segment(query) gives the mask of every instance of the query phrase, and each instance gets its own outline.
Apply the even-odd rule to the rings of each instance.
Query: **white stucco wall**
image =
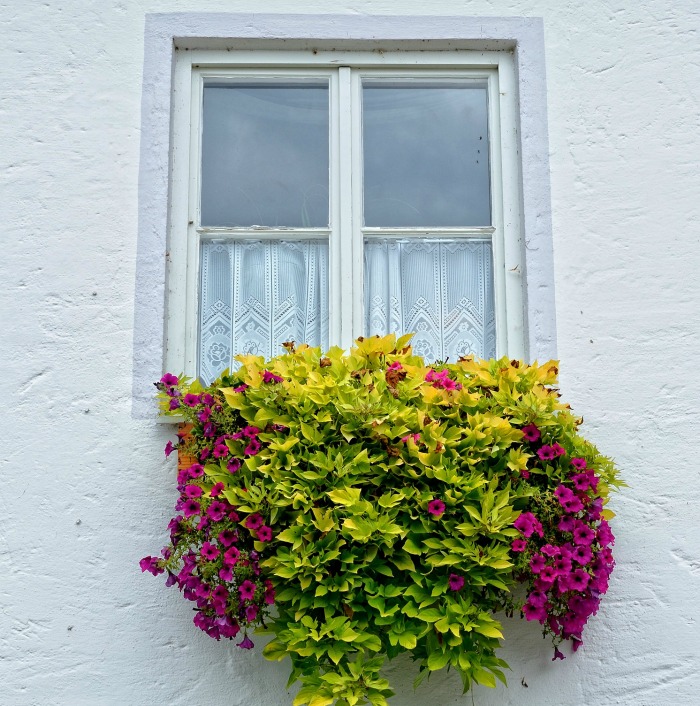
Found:
[[[508,625],[504,656],[512,666],[509,690],[475,690],[476,705],[618,704],[656,706],[700,703],[700,632],[696,617],[700,587],[699,465],[695,455],[700,394],[700,198],[700,41],[700,12],[696,0],[593,1],[585,3],[549,0],[455,1],[282,0],[218,2],[51,0],[1,4],[0,172],[3,257],[0,261],[0,358],[7,405],[0,459],[0,704],[176,704],[280,706],[287,704],[286,665],[266,664],[259,655],[214,642],[191,625],[191,611],[175,590],[139,571],[137,560],[161,546],[174,497],[173,468],[161,455],[169,428],[131,417],[132,348],[140,144],[144,14],[148,12],[213,11],[537,16],[544,18],[547,74],[558,340],[563,395],[586,420],[587,434],[617,461],[631,487],[614,500],[617,568],[600,614],[589,623],[585,648],[564,662],[550,663],[551,649],[531,624]],[[470,704],[454,675],[438,675],[414,694],[410,664],[391,666],[397,706]]]

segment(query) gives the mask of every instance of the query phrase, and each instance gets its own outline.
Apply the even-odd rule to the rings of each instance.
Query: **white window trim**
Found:
[[[489,99],[492,199],[503,208],[493,208],[495,283],[499,354],[542,360],[556,355],[542,22],[533,18],[375,17],[295,15],[171,14],[146,16],[145,49],[134,350],[134,417],[145,418],[155,415],[150,383],[160,377],[164,367],[172,372],[193,371],[196,343],[198,238],[186,236],[198,221],[190,206],[198,203],[197,168],[192,179],[180,177],[182,169],[198,162],[198,144],[189,131],[198,130],[201,77],[208,72],[230,71],[222,67],[256,67],[256,71],[302,62],[301,71],[337,64],[341,52],[343,65],[381,67],[381,72],[433,65],[432,70],[482,72],[489,77]],[[336,226],[352,230],[351,237],[341,237],[331,249],[331,272],[343,273],[342,284],[331,292],[331,340],[346,347],[362,330],[364,323],[356,292],[362,292],[362,229],[336,210]],[[331,150],[353,160],[353,172],[361,167],[360,151],[350,147],[350,134],[359,130],[360,118],[357,110],[333,137]],[[340,180],[331,199],[333,210],[352,201],[356,213],[361,191]],[[360,91],[359,77],[340,71],[337,91]],[[463,237],[483,236],[483,229],[464,229]]]

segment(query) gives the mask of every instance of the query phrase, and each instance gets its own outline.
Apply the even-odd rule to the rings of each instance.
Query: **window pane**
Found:
[[[202,149],[201,220],[202,226],[251,226],[326,227],[329,222],[329,102],[327,85],[252,83],[205,85],[204,92]]]
[[[491,244],[483,241],[421,239],[387,239],[373,238],[365,240],[365,324],[368,335],[413,332],[412,346],[415,352],[430,361],[450,359],[453,363],[461,356],[472,354],[478,357],[489,358],[495,355],[495,325]]]
[[[368,83],[363,88],[364,218],[365,226],[384,227],[421,227],[483,226],[491,224],[487,121],[487,95],[485,86],[417,82],[406,85]]]
[[[203,242],[202,247],[199,353],[199,378],[206,383],[212,381],[219,373],[232,364],[232,356],[241,353],[270,357],[282,353],[282,343],[290,341],[328,348],[328,242],[319,240],[303,241],[265,241],[239,240],[224,242]]]

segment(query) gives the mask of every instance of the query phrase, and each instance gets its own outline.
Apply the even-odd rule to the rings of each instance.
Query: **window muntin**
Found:
[[[213,239],[304,239],[328,238],[328,342],[348,348],[353,339],[368,332],[365,299],[365,244],[372,238],[434,238],[483,241],[492,248],[493,276],[493,306],[496,334],[495,354],[523,355],[522,279],[519,272],[520,250],[519,183],[515,131],[517,104],[510,89],[514,84],[512,56],[507,52],[397,52],[391,55],[368,52],[238,52],[241,69],[230,58],[235,53],[204,51],[192,54],[176,66],[176,87],[191,83],[189,110],[175,110],[175,150],[173,164],[174,188],[182,172],[182,132],[187,130],[189,145],[186,169],[190,176],[187,238],[174,222],[171,231],[171,256],[166,359],[184,362],[168,366],[195,374],[199,367],[200,261],[203,242]],[[199,223],[199,169],[202,94],[205,82],[327,80],[330,88],[330,227],[239,226],[213,227]],[[417,87],[438,82],[480,84],[487,92],[488,150],[487,167],[491,208],[491,225],[364,227],[363,222],[362,87],[373,82],[393,85],[411,82]],[[177,273],[186,273],[187,288],[178,285]],[[289,60],[295,68],[282,69],[279,64]],[[504,262],[514,265],[508,270],[517,274],[506,276]],[[173,204],[173,216],[184,211]],[[183,322],[178,302],[187,313]]]

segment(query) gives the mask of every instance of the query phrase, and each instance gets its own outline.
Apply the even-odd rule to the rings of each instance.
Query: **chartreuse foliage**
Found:
[[[303,345],[269,361],[253,356],[238,356],[241,368],[205,390],[182,382],[165,393],[164,400],[181,399],[183,390],[200,398],[178,408],[194,425],[189,451],[199,457],[223,438],[230,455],[207,459],[205,481],[223,483],[222,497],[240,515],[240,531],[252,536],[262,575],[274,585],[276,610],[266,628],[275,635],[262,652],[270,660],[292,659],[290,682],[302,682],[293,706],[385,704],[392,691],[380,671],[386,659],[408,651],[418,663],[417,684],[436,669],[452,668],[461,675],[465,691],[474,683],[494,687],[508,665],[495,655],[503,636],[496,612],[515,608],[509,590],[526,575],[533,551],[513,550],[514,542],[522,540],[523,530],[513,526],[519,516],[546,506],[545,531],[559,518],[553,491],[568,473],[556,460],[544,461],[520,430],[528,425],[571,456],[582,457],[598,475],[597,496],[604,498],[616,480],[614,466],[576,433],[580,422],[558,398],[555,364],[528,365],[504,359],[479,362],[470,358],[448,365],[428,365],[411,351],[407,337],[362,338],[348,355],[336,347],[325,353]],[[258,541],[244,518],[259,515],[273,531],[270,541]],[[213,396],[207,431],[201,419],[203,392]],[[255,428],[258,445],[251,449],[248,437],[231,431]],[[550,631],[562,638],[571,635],[556,626]]]

